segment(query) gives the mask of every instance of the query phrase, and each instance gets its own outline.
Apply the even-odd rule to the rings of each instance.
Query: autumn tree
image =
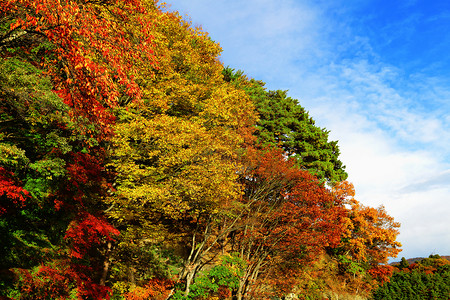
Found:
[[[116,173],[115,192],[105,200],[109,208],[107,213],[123,233],[112,257],[117,272],[110,275],[117,289],[130,287],[134,284],[144,286],[148,277],[171,274],[162,274],[150,264],[145,264],[147,249],[154,247],[175,251],[182,260],[179,270],[179,281],[185,284],[185,293],[189,294],[189,287],[198,271],[210,259],[209,255],[218,243],[223,229],[218,229],[223,216],[241,194],[241,188],[236,171],[240,168],[237,158],[246,133],[255,118],[252,105],[245,93],[222,81],[221,71],[223,67],[217,58],[221,50],[201,29],[193,27],[176,13],[168,12],[150,2],[147,6],[149,22],[155,25],[152,33],[158,68],[142,64],[142,72],[139,78],[142,91],[141,102],[121,103],[122,107],[116,109],[117,122],[114,128],[116,133],[112,140],[109,168]]]
[[[344,210],[344,216],[341,220],[343,228],[339,243],[331,247],[326,247],[325,251],[321,254],[316,263],[301,270],[298,275],[302,278],[296,288],[296,292],[314,299],[321,299],[326,296],[331,297],[353,297],[357,295],[365,297],[369,297],[372,290],[390,280],[394,268],[387,264],[389,258],[396,257],[400,250],[400,244],[397,240],[399,223],[395,222],[393,218],[387,214],[383,207],[377,209],[361,205],[355,198],[355,190],[351,183],[345,181],[336,184],[332,187],[332,192]]]
[[[3,61],[0,67],[3,99],[0,106],[1,122],[1,130],[0,151],[2,175],[1,190],[6,192],[1,195],[1,204],[3,211],[0,233],[3,239],[1,252],[6,259],[2,261],[1,267],[5,282],[4,288],[9,289],[12,285],[12,273],[20,274],[17,287],[27,296],[44,297],[45,293],[40,292],[39,277],[59,273],[62,282],[73,282],[74,275],[81,274],[67,269],[72,263],[68,256],[64,256],[66,229],[73,220],[86,215],[81,213],[88,206],[91,213],[95,212],[95,208],[90,206],[95,203],[94,199],[103,189],[104,180],[101,167],[96,159],[88,156],[83,146],[87,139],[76,123],[71,122],[68,106],[51,91],[52,86],[49,77],[43,76],[41,71],[29,63],[17,58],[8,58]],[[77,285],[64,284],[58,288],[63,294],[68,292]],[[95,287],[95,282],[79,281],[80,287],[83,282],[88,289]],[[90,154],[99,153],[99,147],[91,147]],[[103,226],[101,220],[96,218],[98,226]],[[33,285],[34,289],[23,289]],[[47,265],[42,268],[38,265]]]
[[[68,109],[60,99],[51,92],[51,83],[48,77],[43,77],[38,69],[29,63],[17,58],[5,58],[0,65],[1,98],[0,109],[0,166],[2,179],[0,183],[2,215],[0,230],[2,241],[0,252],[3,257],[1,267],[2,294],[7,294],[7,290],[13,285],[14,268],[28,269],[52,259],[56,255],[57,245],[62,242],[65,228],[70,221],[68,216],[64,214],[57,215],[55,201],[61,201],[54,194],[66,174],[65,166],[66,162],[62,157],[68,153],[72,146],[69,140],[70,132],[64,129],[69,119]]]
[[[0,72],[1,85],[0,122],[0,168],[3,172],[0,189],[3,217],[0,228],[5,241],[0,251],[8,258],[2,266],[2,275],[7,274],[1,287],[16,298],[31,297],[37,299],[65,297],[75,293],[80,298],[107,298],[109,289],[101,281],[107,242],[111,242],[118,233],[102,215],[102,204],[99,199],[104,197],[109,187],[107,171],[104,167],[105,152],[103,147],[110,136],[114,118],[109,109],[117,103],[119,98],[128,97],[138,100],[141,94],[135,79],[136,61],[152,62],[151,38],[144,24],[135,23],[140,34],[132,36],[121,27],[133,16],[144,13],[139,1],[0,1],[0,55],[3,59]],[[55,289],[47,287],[50,277],[55,283]],[[10,276],[12,272],[16,274],[16,281]]]
[[[336,205],[336,200],[323,184],[308,172],[297,168],[293,159],[286,159],[281,149],[267,150],[261,150],[249,149],[245,159],[246,171],[241,175],[245,188],[244,196],[242,201],[244,214],[240,219],[240,227],[233,232],[231,244],[232,251],[236,251],[247,264],[244,274],[240,279],[239,286],[236,295],[238,299],[248,298],[252,295],[261,295],[266,292],[281,295],[288,293],[296,284],[296,273],[304,265],[310,263],[316,259],[318,254],[327,246],[332,246],[338,244],[341,231],[340,220],[343,210]],[[266,287],[270,287],[270,291],[265,291]]]
[[[399,233],[398,229],[400,224],[394,221],[393,217],[389,216],[383,207],[373,208],[364,206],[355,199],[355,191],[352,184],[344,181],[334,186],[333,191],[336,197],[340,198],[342,202],[346,204],[347,209],[346,216],[343,220],[345,227],[340,244],[336,247],[329,249],[329,252],[339,265],[340,278],[348,291],[359,292],[366,293],[378,285],[389,280],[389,278],[392,274],[393,268],[387,264],[390,257],[396,257],[400,250],[401,245],[396,239]]]
[[[107,108],[115,105],[121,93],[133,97],[140,97],[140,90],[134,79],[136,75],[135,61],[153,61],[153,51],[151,47],[151,36],[148,31],[148,26],[134,22],[134,26],[139,26],[139,35],[131,35],[123,30],[123,26],[134,16],[145,13],[140,0],[88,1],[77,0],[57,1],[40,0],[36,1],[13,1],[1,1],[0,17],[4,22],[0,44],[6,56],[9,49],[21,48],[25,53],[33,52],[34,64],[40,65],[52,79],[54,91],[72,108],[71,113],[87,117],[103,133],[107,133],[112,117]]]

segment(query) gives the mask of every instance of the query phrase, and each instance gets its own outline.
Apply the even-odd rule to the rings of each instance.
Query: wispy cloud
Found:
[[[410,193],[427,192],[435,190],[441,190],[443,189],[448,190],[450,181],[450,170],[446,170],[436,174],[431,174],[429,177],[421,178],[414,182],[410,182],[405,186],[400,189],[399,192],[407,194]],[[448,198],[450,202],[450,194],[447,194]]]

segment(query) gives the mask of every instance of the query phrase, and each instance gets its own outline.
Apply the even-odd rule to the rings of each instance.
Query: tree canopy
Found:
[[[313,298],[312,285],[334,289],[320,274],[339,277],[340,290],[356,294],[360,288],[374,289],[387,280],[392,270],[385,262],[398,253],[398,224],[384,210],[365,207],[353,198],[354,192],[340,160],[337,142],[328,140],[328,130],[318,127],[305,109],[285,91],[266,91],[264,83],[224,67],[220,60],[221,47],[205,32],[154,0],[0,0],[0,210],[0,294],[10,299],[158,299],[262,299],[297,292]]]

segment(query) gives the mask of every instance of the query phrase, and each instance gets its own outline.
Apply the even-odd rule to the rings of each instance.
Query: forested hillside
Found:
[[[444,257],[437,255],[430,255],[429,257],[410,264],[404,257],[401,262],[395,265],[395,270],[390,280],[378,288],[373,293],[373,299],[381,299],[385,300],[396,299],[431,299],[436,300],[440,299],[445,300],[449,299],[450,293],[450,261]]]
[[[366,207],[356,200],[353,185],[347,181],[337,142],[329,140],[328,130],[318,127],[298,100],[289,98],[286,91],[268,91],[263,82],[249,78],[242,72],[225,67],[219,60],[221,49],[204,31],[152,0],[0,0],[0,271],[0,295],[12,299],[269,299],[293,293],[304,299],[322,299],[326,293],[368,296],[372,290],[389,280],[394,268],[388,265],[388,258],[398,255],[400,244],[396,241],[399,225],[383,208]]]

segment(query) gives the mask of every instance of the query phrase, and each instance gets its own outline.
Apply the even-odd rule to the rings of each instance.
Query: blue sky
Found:
[[[338,140],[341,151],[341,159],[347,167],[350,181],[354,183],[358,200],[364,204],[375,207],[383,204],[389,213],[402,224],[400,238],[404,249],[398,257],[415,257],[433,254],[450,255],[450,9],[450,1],[386,1],[362,0],[358,1],[320,0],[316,1],[300,0],[169,0],[170,9],[179,11],[182,16],[188,15],[194,25],[200,25],[224,49],[220,60],[227,66],[242,70],[250,77],[266,82],[269,90],[289,90],[289,96],[298,99],[301,105],[306,108],[319,126],[328,129],[332,140]]]

